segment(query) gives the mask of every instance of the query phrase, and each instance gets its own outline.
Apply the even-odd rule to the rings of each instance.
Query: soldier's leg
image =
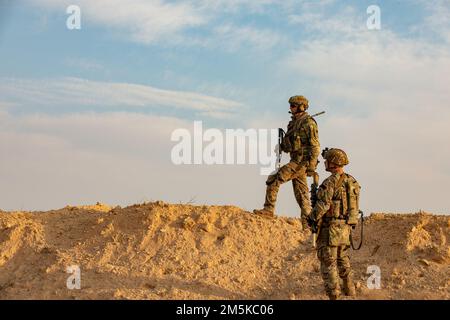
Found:
[[[339,298],[340,294],[339,281],[338,277],[337,262],[337,247],[328,246],[326,240],[324,236],[322,236],[323,232],[321,231],[318,237],[318,250],[317,254],[321,264],[320,268],[322,277],[324,284],[326,293],[330,299],[334,300]],[[324,231],[327,232],[327,230]]]
[[[309,189],[307,183],[306,167],[302,167],[301,171],[298,172],[296,177],[292,180],[295,198],[301,210],[301,219],[303,228],[307,230],[307,223],[306,218],[309,216],[312,209],[311,206]]]
[[[264,206],[264,210],[268,210],[269,211],[274,212],[275,206],[280,185],[284,183],[293,179],[296,173],[296,164],[291,162],[281,167],[278,173],[269,176],[266,182],[267,187],[266,190],[266,194]]]
[[[325,290],[327,294],[330,299],[336,299],[340,296],[339,283],[339,278],[337,268],[337,247],[331,247],[328,245],[329,241],[329,234],[330,232],[328,227],[323,226],[317,236],[317,255],[320,261],[320,271],[325,286]]]
[[[337,262],[339,273],[340,278],[342,278],[343,282],[343,290],[345,295],[350,296],[355,296],[356,293],[352,275],[350,260],[349,255],[349,246],[340,246],[337,253],[338,255]]]
[[[323,280],[325,291],[328,296],[330,291],[328,285],[328,274],[327,270],[325,266],[324,256],[324,252],[323,252],[325,247],[319,247],[317,251],[317,256],[319,260],[320,264],[320,270],[321,276]]]

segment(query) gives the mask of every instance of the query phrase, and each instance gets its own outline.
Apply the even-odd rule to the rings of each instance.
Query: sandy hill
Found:
[[[301,230],[299,220],[292,218],[267,219],[254,216],[239,208],[231,206],[207,206],[173,205],[157,202],[121,208],[112,208],[100,204],[82,207],[69,207],[49,212],[0,212],[0,299],[312,299],[325,299],[318,262],[311,246],[311,234]],[[365,242],[361,251],[352,251],[352,260],[360,299],[450,299],[450,253],[450,217],[422,213],[415,214],[372,214],[365,224]],[[366,283],[368,265],[378,265],[381,269],[381,290],[368,290]],[[69,290],[66,286],[68,275],[66,267],[79,264],[81,272],[81,290]]]

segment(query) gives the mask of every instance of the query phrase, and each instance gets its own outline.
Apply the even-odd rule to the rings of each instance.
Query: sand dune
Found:
[[[326,299],[319,272],[319,264],[311,244],[311,233],[302,230],[298,219],[281,217],[271,220],[255,216],[234,206],[208,206],[172,205],[159,202],[123,207],[111,208],[102,204],[80,207],[69,207],[49,212],[0,212],[0,299]],[[360,251],[352,251],[352,261],[358,288],[358,299],[450,299],[450,269],[450,217],[421,213],[414,214],[373,214],[366,220],[364,245]],[[69,290],[66,286],[68,275],[66,267],[77,264],[81,271],[81,289]],[[381,268],[381,289],[367,289],[367,268],[372,264]]]

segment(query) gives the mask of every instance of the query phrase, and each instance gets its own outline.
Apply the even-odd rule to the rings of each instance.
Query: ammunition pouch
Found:
[[[292,146],[293,152],[297,152],[302,150],[302,144],[300,135],[295,134],[292,138]]]
[[[289,153],[292,153],[303,152],[301,140],[299,135],[294,134],[292,135],[286,136],[284,137],[281,145],[282,151]]]
[[[288,136],[284,136],[284,137],[280,146],[282,151],[288,153],[292,152],[293,150],[291,142]]]
[[[291,161],[295,162],[296,163],[300,166],[304,166],[304,163],[302,163],[303,159],[302,153],[300,152],[291,152]]]
[[[330,213],[331,218],[333,218],[338,219],[341,215],[341,201],[339,200],[334,200],[333,199],[331,208]]]
[[[358,224],[359,212],[357,211],[351,211],[348,213],[347,220],[347,224],[350,225],[354,226],[354,225]]]
[[[337,219],[331,221],[329,227],[329,246],[350,246],[350,227],[346,224],[345,220]]]

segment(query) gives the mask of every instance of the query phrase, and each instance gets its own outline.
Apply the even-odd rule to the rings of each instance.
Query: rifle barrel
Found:
[[[317,113],[311,116],[313,118],[321,115],[327,113],[324,111]]]

